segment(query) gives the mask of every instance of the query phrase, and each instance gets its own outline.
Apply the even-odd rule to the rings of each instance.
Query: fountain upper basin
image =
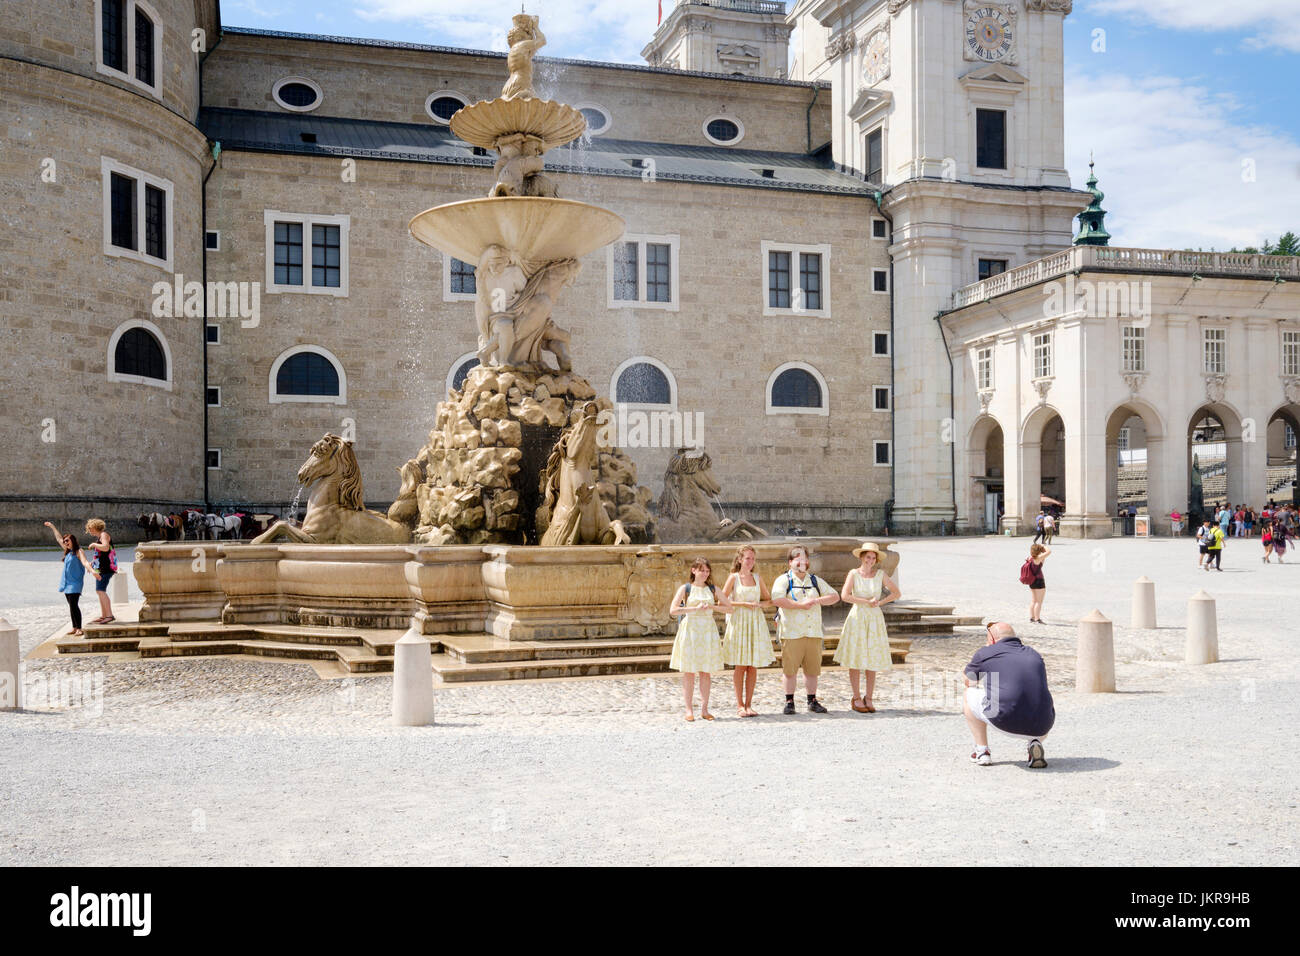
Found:
[[[441,205],[417,214],[409,223],[410,234],[417,239],[467,263],[478,263],[485,249],[492,244],[502,245],[524,260],[545,261],[580,257],[617,240],[625,232],[626,222],[612,211],[593,205],[559,198],[510,196],[469,200]]]

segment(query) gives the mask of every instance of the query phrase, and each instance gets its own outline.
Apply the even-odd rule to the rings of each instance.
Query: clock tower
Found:
[[[906,534],[954,527],[957,454],[974,423],[955,419],[949,351],[936,316],[950,307],[953,290],[1071,245],[1073,217],[1088,203],[1089,195],[1072,189],[1063,161],[1063,22],[1072,0],[799,0],[788,16],[797,29],[794,78],[830,81],[834,93],[832,152],[837,164],[875,184],[879,191],[879,211],[892,225],[895,497],[892,529]]]

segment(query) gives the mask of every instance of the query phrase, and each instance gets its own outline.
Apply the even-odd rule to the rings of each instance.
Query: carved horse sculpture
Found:
[[[681,448],[674,454],[665,472],[663,492],[658,503],[658,538],[666,542],[719,542],[730,539],[754,539],[766,536],[767,532],[747,521],[719,520],[711,503],[720,495],[721,488],[712,472],[711,458],[704,452],[697,457],[687,456],[688,449]]]
[[[298,483],[311,488],[302,528],[296,528],[284,521],[279,521],[252,542],[256,544],[285,540],[300,543],[371,544],[406,543],[411,539],[408,529],[376,512],[365,509],[361,476],[351,443],[334,434],[328,434],[314,444],[309,457],[297,472]]]
[[[596,470],[599,455],[597,409],[593,402],[584,407],[582,417],[562,432],[549,458],[539,484],[544,498],[536,513],[536,526],[542,533],[539,542],[543,547],[580,544],[625,544],[631,541],[621,521],[611,520],[596,487]]]

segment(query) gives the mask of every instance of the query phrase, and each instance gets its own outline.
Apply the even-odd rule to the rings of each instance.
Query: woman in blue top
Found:
[[[72,626],[72,630],[65,636],[85,636],[82,627],[82,619],[79,603],[83,586],[85,571],[90,571],[99,579],[80,549],[76,536],[72,534],[61,534],[51,522],[45,521],[44,525],[50,529],[63,550],[62,573],[59,591],[64,594],[68,603]]]

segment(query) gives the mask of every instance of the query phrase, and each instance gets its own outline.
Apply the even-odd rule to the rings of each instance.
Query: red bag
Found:
[[[1029,585],[1035,582],[1035,576],[1032,569],[1033,559],[1026,559],[1020,571],[1019,579],[1022,584]]]

